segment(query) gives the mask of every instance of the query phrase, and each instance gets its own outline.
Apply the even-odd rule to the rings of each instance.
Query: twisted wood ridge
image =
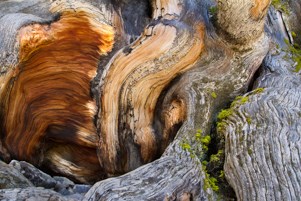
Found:
[[[160,94],[169,82],[179,74],[191,68],[198,58],[204,47],[204,25],[202,21],[198,21],[194,19],[194,24],[191,26],[182,22],[181,17],[187,10],[187,6],[185,2],[177,1],[153,1],[153,10],[154,8],[153,21],[146,28],[141,36],[134,43],[118,52],[110,62],[105,69],[101,81],[101,96],[99,117],[101,122],[100,137],[99,159],[106,172],[113,174],[123,173],[136,168],[143,164],[151,161],[160,154],[160,144],[167,144],[166,141],[170,140],[169,133],[165,132],[165,137],[157,132],[153,126],[155,107]],[[176,124],[184,120],[183,105],[178,104],[180,112],[175,112],[173,118],[179,119],[174,122],[170,119],[171,124]]]
[[[233,109],[233,114],[226,122],[227,125],[224,132],[226,139],[226,151],[225,172],[229,182],[233,187],[239,200],[298,200],[301,194],[300,179],[301,181],[300,158],[301,149],[299,124],[300,120],[300,83],[301,81],[299,76],[287,74],[276,75],[275,73],[269,73],[259,78],[257,87],[264,87],[264,92],[257,94],[249,95],[249,102],[237,108]],[[276,63],[270,63],[270,58],[266,58],[265,63],[267,69]],[[283,80],[286,80],[284,84]]]
[[[263,35],[262,29],[258,38],[252,42],[253,47],[247,51],[243,52],[235,51],[224,44],[218,36],[213,32],[206,30],[210,33],[205,35],[205,51],[195,64],[194,68],[186,73],[178,80],[174,84],[164,95],[161,106],[155,109],[158,111],[162,111],[163,117],[165,112],[172,111],[170,105],[176,104],[185,103],[186,119],[179,130],[175,139],[159,159],[149,164],[143,166],[123,176],[106,180],[96,183],[86,195],[84,200],[96,200],[103,199],[112,200],[120,196],[126,200],[139,200],[143,198],[145,200],[216,200],[217,196],[212,190],[203,188],[205,175],[199,172],[202,168],[197,158],[191,157],[191,154],[184,150],[181,145],[184,141],[188,142],[195,151],[202,149],[200,144],[195,141],[195,131],[200,128],[206,133],[210,133],[212,127],[212,123],[219,108],[225,107],[225,103],[229,101],[239,93],[245,90],[258,67],[261,63],[268,50],[268,38]],[[206,5],[209,2],[204,1],[197,5],[201,8],[204,7],[204,10],[200,9],[195,11],[205,17]],[[260,26],[265,18],[259,18],[257,22]],[[214,99],[210,94],[214,91],[218,95]],[[237,23],[237,27],[243,27],[247,24],[241,23]],[[250,10],[252,3],[250,1],[246,9]],[[207,29],[211,24],[205,20]]]
[[[263,70],[260,75],[255,84],[255,88],[261,88],[261,91],[256,90],[248,95],[248,102],[242,105],[237,105],[232,109],[233,114],[224,121],[226,125],[222,133],[226,139],[226,148],[225,173],[228,180],[233,187],[239,200],[296,200],[300,199],[301,191],[300,180],[301,182],[301,146],[300,119],[301,109],[300,84],[301,82],[300,75],[293,73],[292,61],[285,59],[286,53],[280,52],[274,47],[270,51],[263,63]],[[277,13],[271,9],[269,16],[269,23],[266,24],[275,43],[282,44],[283,38],[287,37],[286,31],[279,31],[283,25],[282,20],[276,17]],[[277,29],[278,37],[274,35]]]

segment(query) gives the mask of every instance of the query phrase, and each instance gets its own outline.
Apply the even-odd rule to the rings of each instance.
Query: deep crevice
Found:
[[[152,125],[156,135],[156,138],[160,138],[156,141],[158,142],[162,141],[161,140],[164,127],[164,121],[161,116],[164,106],[164,101],[165,101],[167,97],[166,96],[175,85],[176,87],[176,83],[180,81],[181,75],[178,75],[164,88],[159,97],[157,101],[154,113],[154,118],[153,125]],[[158,147],[161,147],[156,154],[156,159],[160,158],[163,153],[169,144],[173,141],[176,134],[181,127],[183,122],[181,122],[171,127],[173,128],[169,131],[171,137],[167,143],[168,144],[163,145],[160,143],[157,144]]]
[[[208,151],[205,160],[209,163],[206,165],[208,173],[209,173],[210,177],[213,177],[217,179],[217,184],[219,188],[218,192],[217,194],[222,197],[222,200],[229,201],[237,200],[236,195],[233,189],[229,184],[225,177],[221,175],[224,173],[225,151],[225,140],[222,135],[220,137],[217,131],[217,122],[213,122],[210,135],[211,137],[211,141],[208,147]],[[212,155],[214,157],[218,157],[219,160],[217,161],[211,159]],[[222,154],[218,154],[221,152],[222,150]]]
[[[228,182],[224,176],[222,177],[220,173],[224,171],[225,153],[225,140],[224,136],[219,133],[217,129],[218,129],[218,122],[222,121],[221,120],[217,120],[217,118],[215,118],[212,125],[210,134],[211,138],[210,144],[208,146],[208,150],[204,159],[203,160],[209,162],[206,164],[206,168],[210,177],[212,177],[216,178],[218,182],[217,184],[219,188],[218,194],[222,196],[224,198],[221,200],[237,200],[236,195],[233,189]],[[254,90],[255,85],[257,80],[260,76],[263,69],[263,66],[261,65],[254,74],[250,81],[249,85],[246,92],[242,94],[242,95]],[[220,108],[220,112],[223,109],[228,109],[230,106],[232,101],[228,103],[230,104],[225,104],[223,108]],[[213,160],[210,158],[218,157],[219,160]],[[223,151],[223,153],[219,155],[220,151]]]
[[[254,90],[255,85],[256,81],[260,76],[262,72],[263,68],[263,65],[260,65],[260,66],[256,71],[253,76],[248,87],[247,92],[250,92]]]

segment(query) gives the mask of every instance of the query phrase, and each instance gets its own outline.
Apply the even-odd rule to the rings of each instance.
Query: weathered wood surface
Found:
[[[68,200],[73,201],[77,199],[68,198],[64,198],[62,195],[51,190],[40,188],[32,187],[28,187],[30,188],[22,188],[24,189],[18,188],[10,189],[0,190],[0,199],[4,201],[23,200],[32,200],[47,201],[51,200],[62,201],[66,201]]]
[[[24,177],[19,171],[12,167],[1,161],[0,162],[0,189],[13,188],[20,188],[33,187],[33,184]]]
[[[9,39],[0,45],[5,49],[12,50],[13,55],[19,59],[4,60],[1,93],[1,124],[3,143],[13,158],[29,161],[36,165],[45,166],[55,172],[62,172],[75,180],[83,182],[96,181],[103,178],[102,169],[99,163],[96,152],[97,146],[99,140],[93,120],[96,113],[96,105],[90,93],[90,82],[96,74],[99,56],[111,51],[114,41],[114,32],[110,19],[106,18],[106,10],[100,10],[92,6],[78,2],[72,3],[58,1],[51,4],[50,12],[61,14],[59,20],[48,24],[37,24],[43,21],[30,14],[8,14],[1,18],[2,33],[10,32],[16,36],[3,34],[3,40]],[[17,36],[18,53],[11,46],[15,44],[13,39]],[[8,23],[15,19],[17,21],[12,25]]]
[[[286,62],[281,63],[275,62],[275,58],[271,55],[265,59],[265,69],[264,76],[260,77],[257,86],[265,88],[263,93],[249,96],[249,102],[238,108],[233,109],[233,114],[226,120],[227,125],[225,133],[226,139],[226,151],[225,172],[228,180],[233,187],[239,200],[298,200],[301,194],[300,181],[301,177],[300,162],[300,129],[299,125],[300,121],[300,76],[282,72],[277,69],[279,64],[284,66]],[[282,59],[276,58],[279,62]]]
[[[100,163],[108,174],[115,175],[127,172],[153,160],[160,155],[163,149],[162,144],[166,145],[173,137],[171,133],[167,131],[160,133],[153,125],[155,108],[157,104],[157,100],[164,89],[177,75],[182,73],[193,67],[202,52],[204,48],[204,23],[193,9],[197,6],[192,3],[177,1],[153,1],[153,20],[145,29],[142,35],[135,42],[118,52],[106,67],[103,72],[100,84],[100,107],[99,116],[101,124],[100,129],[100,145],[98,153]],[[175,121],[170,123],[169,130],[176,124],[184,120],[185,111],[173,114]],[[191,15],[184,16],[185,12],[191,12]],[[179,108],[181,111],[185,108]]]
[[[101,199],[108,200],[166,200],[183,199],[187,196],[194,200],[207,200],[208,194],[202,190],[203,177],[199,163],[191,158],[188,153],[183,152],[181,147],[177,147],[181,150],[175,151],[181,153],[176,156],[165,156],[156,161],[141,167],[125,175],[115,178],[108,179],[103,182],[98,183],[93,186],[85,196],[84,200],[97,200]]]
[[[213,75],[214,69],[218,66],[223,67],[225,59],[220,57],[219,52],[212,53],[208,60],[209,61],[215,58],[216,60],[210,64],[212,77],[200,67],[196,70],[190,72],[183,76],[168,93],[164,101],[167,105],[176,99],[180,99],[187,103],[187,120],[185,121],[177,134],[176,138],[169,146],[161,158],[151,163],[129,173],[127,175],[112,179],[105,180],[95,184],[87,194],[85,198],[91,200],[96,200],[100,197],[104,199],[111,200],[117,199],[120,192],[124,197],[121,199],[130,200],[138,200],[141,198],[138,192],[144,194],[144,200],[157,200],[172,195],[171,199],[180,199],[183,194],[187,193],[195,200],[210,199],[215,201],[216,196],[209,188],[205,194],[200,193],[202,189],[204,177],[205,177],[203,172],[200,177],[184,173],[199,173],[202,169],[201,163],[191,159],[191,155],[181,147],[181,143],[187,140],[197,154],[202,149],[201,145],[195,140],[195,131],[200,128],[206,133],[210,133],[211,127],[216,114],[220,108],[225,106],[225,99],[231,100],[240,92],[247,89],[245,84],[253,72],[248,70],[242,75],[245,79],[236,74],[243,68],[250,68],[255,70],[253,64],[248,63],[249,59],[259,59],[257,67],[267,50],[267,41],[258,41],[257,46],[253,51],[243,57],[241,61],[233,62],[233,66],[226,66],[232,70],[224,74],[225,77],[221,77],[219,73]],[[214,91],[219,95],[215,100],[210,94]],[[178,178],[183,178],[182,181],[189,180],[189,182],[178,183]],[[170,164],[161,166],[161,163],[165,164],[166,160],[170,160]],[[213,85],[218,81],[222,85]],[[108,193],[108,188],[115,189]],[[228,89],[222,88],[226,85],[230,87]],[[148,179],[153,182],[147,184]],[[129,188],[132,183],[137,184]],[[156,176],[160,171],[160,177]],[[164,189],[164,191],[159,190],[155,191],[157,189]],[[239,78],[241,79],[233,79],[233,77]],[[181,86],[186,86],[184,90]],[[177,168],[181,166],[181,171]],[[230,78],[233,82],[229,83]],[[236,85],[236,88],[231,88]]]
[[[70,180],[66,178],[57,176],[52,177],[38,169],[32,165],[26,162],[22,161],[18,161],[12,160],[10,164],[6,164],[0,160],[0,199],[12,201],[13,200],[82,200],[85,194],[91,187],[90,185],[76,184]]]
[[[214,3],[209,0],[200,1],[172,0],[136,1],[111,2],[107,1],[49,1],[30,0],[18,4],[6,1],[0,3],[12,11],[2,9],[0,15],[0,54],[1,75],[0,79],[1,107],[1,157],[7,161],[13,158],[25,159],[41,167],[50,167],[53,171],[82,182],[89,182],[130,171],[145,163],[150,163],[124,175],[96,183],[85,196],[85,200],[216,200],[218,195],[209,188],[204,190],[205,173],[200,162],[205,158],[191,157],[202,152],[202,145],[196,140],[195,133],[197,129],[202,129],[204,135],[214,133],[217,113],[226,106],[238,95],[247,91],[255,73],[268,51],[270,41],[263,31],[266,13],[270,1],[245,0],[240,3],[236,1],[218,1],[218,13],[212,17],[208,10]],[[247,116],[235,114],[226,121],[228,125],[223,133],[226,137],[226,176],[239,200],[261,200],[263,195],[267,199],[298,199],[300,171],[297,167],[300,157],[295,153],[299,148],[297,118],[299,102],[297,85],[299,81],[284,68],[279,68],[278,58],[271,55],[265,59],[265,66],[275,70],[264,71],[258,86],[269,88],[261,94],[251,95],[247,104],[237,108],[254,114],[250,124]],[[51,199],[51,192],[56,198],[57,193],[36,189],[30,194],[31,189],[1,190],[5,199],[26,198],[32,196],[39,198]],[[258,164],[266,160],[256,160],[267,152],[259,142],[269,143],[284,138],[273,143],[275,154],[266,159],[278,171],[267,170],[263,163],[260,167],[266,174],[260,173]],[[234,129],[240,129],[240,124],[231,124],[232,118],[244,125],[240,139]],[[270,36],[277,36],[277,31],[283,28],[267,26]],[[276,159],[283,157],[292,163],[286,167]],[[236,152],[243,153],[244,164],[239,164]],[[183,142],[190,144],[192,150],[186,151],[182,146]],[[131,17],[134,6],[142,9]],[[44,82],[42,75],[50,78],[51,83]],[[286,129],[292,131],[289,138],[285,138]],[[275,103],[272,99],[275,95],[282,97]],[[270,142],[261,136],[275,137]],[[272,104],[276,104],[282,111],[276,111]],[[277,179],[270,181],[269,172]],[[282,87],[280,80],[288,81]],[[283,125],[279,118],[287,119]],[[154,9],[151,17],[150,12],[150,5]],[[23,12],[20,14],[7,14],[11,12]],[[252,136],[246,133],[253,129]],[[48,69],[54,69],[47,76]],[[16,19],[13,24],[7,21]],[[295,158],[287,159],[289,154]],[[263,181],[267,187],[262,189]],[[55,13],[61,13],[59,19]],[[271,104],[267,104],[266,100],[271,100]],[[45,58],[41,62],[39,56]]]
[[[226,141],[226,146],[225,175],[236,193],[238,200],[300,200],[301,192],[301,165],[300,161],[301,157],[301,144],[300,139],[301,135],[300,124],[301,105],[300,88],[301,79],[299,74],[293,72],[293,66],[294,62],[285,58],[287,53],[282,51],[274,44],[264,61],[261,74],[255,84],[255,88],[263,88],[263,92],[257,93],[252,93],[248,95],[248,102],[242,105],[236,105],[231,109],[233,114],[223,122],[227,124],[221,134],[225,135]],[[281,30],[280,26],[285,26],[275,11],[271,10],[269,17],[268,30],[274,32]],[[274,38],[274,42],[282,44],[283,38],[288,38],[286,31],[280,32],[281,37]]]
[[[290,38],[293,39],[293,42],[297,42],[299,45],[301,42],[301,36],[299,33],[301,32],[301,28],[299,19],[301,19],[301,2],[298,0],[291,0],[289,1],[288,1],[291,12],[287,15],[283,18],[285,18],[288,30],[290,31],[289,34],[291,34],[291,31],[295,32],[296,34],[294,38]]]
[[[195,131],[200,128],[206,133],[210,133],[212,123],[215,118],[216,113],[238,94],[246,90],[249,82],[267,52],[268,45],[268,41],[266,37],[262,37],[253,44],[253,49],[243,53],[234,51],[219,43],[220,42],[215,34],[211,33],[215,37],[206,36],[207,51],[195,65],[195,69],[186,73],[179,79],[174,84],[168,91],[162,101],[162,106],[156,109],[159,111],[167,112],[174,101],[182,102],[186,105],[187,115],[187,120],[183,122],[182,126],[177,134],[176,138],[169,146],[161,158],[151,163],[120,177],[106,180],[96,183],[86,195],[84,199],[91,200],[97,200],[101,198],[108,200],[116,200],[120,199],[129,200],[138,200],[142,198],[145,200],[161,200],[165,198],[166,200],[181,199],[185,200],[185,195],[195,200],[209,199],[213,200],[217,199],[216,195],[209,189],[201,193],[204,179],[204,172],[201,177],[192,177],[185,173],[199,173],[195,168],[202,170],[201,165],[195,160],[190,159],[191,156],[181,146],[182,141],[188,141],[192,146],[196,153],[202,149],[195,139]],[[211,96],[212,92],[217,94],[216,99]],[[183,183],[178,183],[179,178],[182,178]],[[168,159],[169,163],[161,166],[160,163],[165,164]],[[185,182],[189,177],[194,179],[189,179],[190,182]],[[210,24],[206,24],[208,27],[213,26]],[[205,10],[206,3],[203,4]]]

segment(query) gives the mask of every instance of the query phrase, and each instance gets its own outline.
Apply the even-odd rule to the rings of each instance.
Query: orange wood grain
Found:
[[[263,17],[265,14],[267,10],[270,3],[270,0],[252,0],[254,1],[254,5],[251,9],[250,11],[252,18],[257,20]]]
[[[20,30],[18,39],[20,44],[19,65],[15,68],[2,87],[1,93],[3,109],[2,136],[4,136],[4,144],[14,158],[31,162],[35,164],[42,164],[45,156],[51,158],[52,156],[48,150],[55,154],[54,145],[69,145],[74,148],[78,146],[81,152],[69,152],[63,156],[58,152],[63,152],[60,147],[56,156],[75,162],[89,160],[99,171],[100,167],[96,153],[98,138],[93,120],[96,112],[96,105],[90,93],[90,82],[96,73],[100,55],[105,54],[112,49],[114,41],[114,32],[111,26],[100,23],[90,23],[89,15],[84,12],[65,12],[58,21],[48,25],[33,24],[25,27]],[[79,167],[83,168],[84,163],[80,163]],[[85,156],[86,152],[94,155]]]
[[[168,144],[159,140],[158,135],[164,135],[161,133],[155,133],[153,126],[155,108],[159,97],[164,88],[178,75],[193,67],[193,65],[199,58],[205,47],[204,41],[205,35],[205,27],[203,23],[199,22],[194,25],[193,32],[189,29],[183,29],[181,33],[173,26],[167,26],[161,23],[146,28],[142,36],[130,46],[131,52],[119,51],[111,61],[109,69],[103,80],[101,99],[101,106],[99,114],[101,121],[101,135],[99,149],[99,160],[106,171],[111,175],[121,174],[130,170],[136,167],[138,163],[144,164],[154,160],[158,151],[161,147],[160,144]],[[171,121],[167,130],[171,130],[172,126],[183,120],[185,110],[182,107],[173,113],[180,116],[167,121]],[[164,138],[165,141],[169,141],[171,136],[166,131]],[[138,148],[133,151],[130,147],[131,143]]]

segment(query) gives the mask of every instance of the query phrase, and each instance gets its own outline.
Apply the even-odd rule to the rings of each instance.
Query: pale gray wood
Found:
[[[285,59],[288,55],[274,44],[264,61],[261,74],[255,84],[255,88],[262,88],[265,90],[261,93],[249,94],[249,101],[245,104],[236,106],[232,108],[233,113],[228,119],[224,121],[227,125],[222,133],[226,139],[226,157],[224,169],[226,177],[235,191],[237,196],[238,200],[256,200],[260,201],[269,200],[301,200],[301,146],[301,122],[300,118],[301,110],[301,91],[300,87],[301,81],[299,73],[293,73],[294,67],[294,62],[289,59]],[[278,32],[284,25],[282,19],[278,17],[277,12],[271,9],[267,26],[272,38],[275,43],[283,44],[283,39],[288,37],[286,31]]]
[[[49,12],[49,8],[51,1],[39,0],[1,0],[0,3],[0,18],[5,15],[7,14],[16,13],[21,13],[32,14],[38,16],[42,18],[51,18],[52,14]]]
[[[38,188],[34,187],[29,187],[31,188],[25,188],[23,189],[19,188],[9,189],[0,190],[0,199],[4,201],[18,201],[23,200],[42,201],[48,201],[52,200],[59,201],[72,201],[79,200],[81,199],[68,198],[64,197],[58,193],[55,192],[51,190],[46,189],[39,187]]]
[[[0,19],[0,71],[0,75],[2,75],[6,73],[9,67],[10,68],[11,68],[18,63],[18,54],[19,46],[18,42],[16,38],[18,31],[21,27],[25,26],[32,23],[45,23],[49,21],[36,16],[31,14],[19,13],[12,13],[4,15]]]
[[[16,169],[12,167],[1,161],[0,162],[0,189],[11,188],[20,188],[33,187],[33,184]]]

